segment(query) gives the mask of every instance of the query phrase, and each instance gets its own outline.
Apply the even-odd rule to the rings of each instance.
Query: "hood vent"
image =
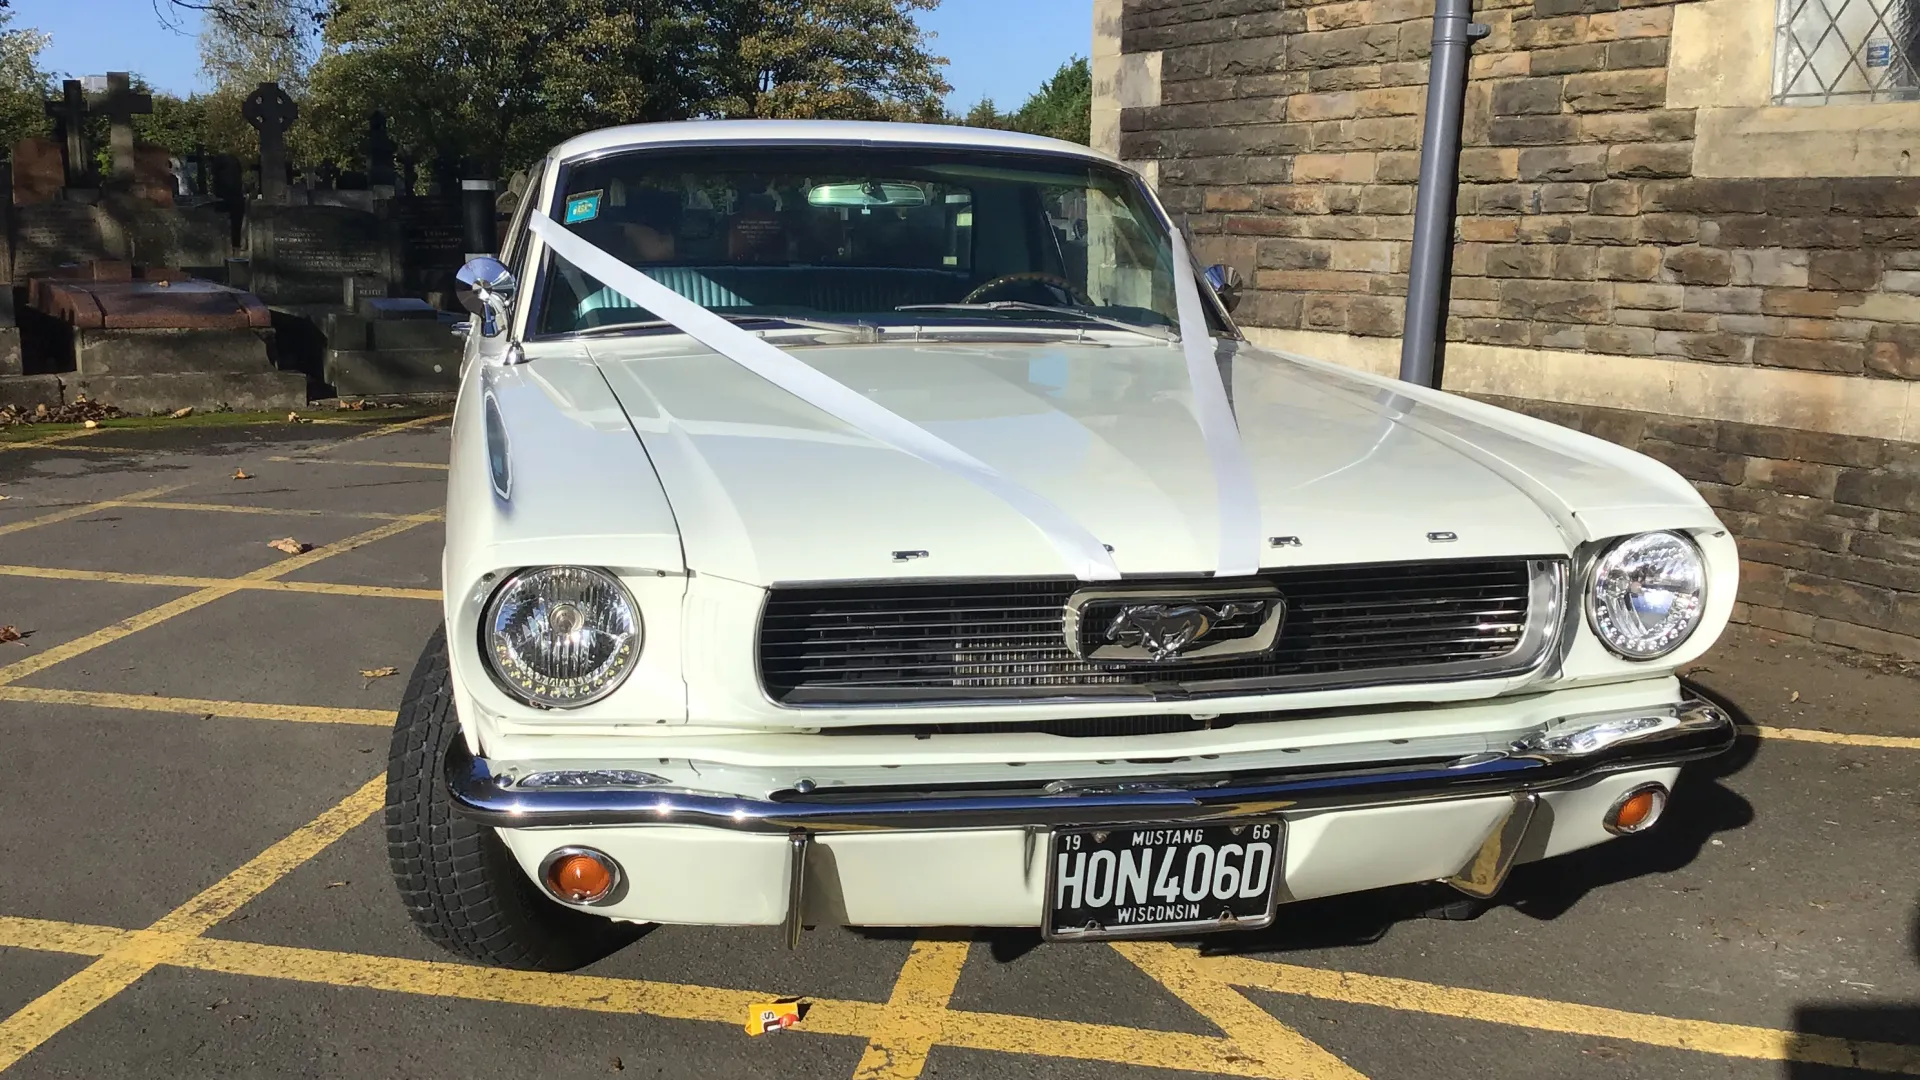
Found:
[[[1235,586],[1272,586],[1285,599],[1285,615],[1273,648],[1263,654],[1209,662],[1105,663],[1079,659],[1067,639],[1069,601],[1085,584],[1067,579],[864,583],[775,587],[771,590],[761,622],[758,652],[762,684],[773,702],[794,707],[901,706],[986,702],[1013,703],[1088,699],[1168,700],[1399,682],[1416,683],[1513,676],[1542,666],[1558,633],[1567,561],[1519,558],[1420,562],[1292,569],[1235,580],[1125,581],[1145,602],[1178,606],[1186,593],[1203,594]],[[1086,626],[1079,633],[1099,634],[1101,626]]]

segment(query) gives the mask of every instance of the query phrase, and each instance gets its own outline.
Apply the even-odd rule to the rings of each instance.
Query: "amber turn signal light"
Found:
[[[621,880],[618,864],[601,852],[584,848],[562,848],[547,856],[541,877],[547,890],[554,898],[567,903],[588,905],[600,903],[612,895]]]
[[[1630,790],[1614,803],[1604,819],[1604,825],[1608,832],[1617,835],[1626,835],[1644,831],[1654,825],[1663,813],[1669,794],[1663,785],[1647,784]]]

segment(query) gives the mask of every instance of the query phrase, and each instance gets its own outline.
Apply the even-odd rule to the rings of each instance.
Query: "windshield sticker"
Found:
[[[604,190],[593,190],[569,198],[566,203],[564,223],[569,225],[593,220],[599,216]]]

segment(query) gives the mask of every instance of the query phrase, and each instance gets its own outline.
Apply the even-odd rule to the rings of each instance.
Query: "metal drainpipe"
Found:
[[[1471,22],[1471,0],[1436,0],[1429,80],[1399,378],[1419,385],[1439,387],[1442,371],[1447,294],[1449,290],[1462,121],[1470,42],[1488,35],[1488,26]]]

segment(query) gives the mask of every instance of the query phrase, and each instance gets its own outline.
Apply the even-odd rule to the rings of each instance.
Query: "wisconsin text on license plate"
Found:
[[[1053,938],[1103,937],[1220,929],[1256,929],[1272,920],[1275,882],[1280,865],[1282,825],[1274,821],[1242,821],[1233,823],[1179,826],[1141,825],[1055,831],[1051,840],[1046,936]]]

